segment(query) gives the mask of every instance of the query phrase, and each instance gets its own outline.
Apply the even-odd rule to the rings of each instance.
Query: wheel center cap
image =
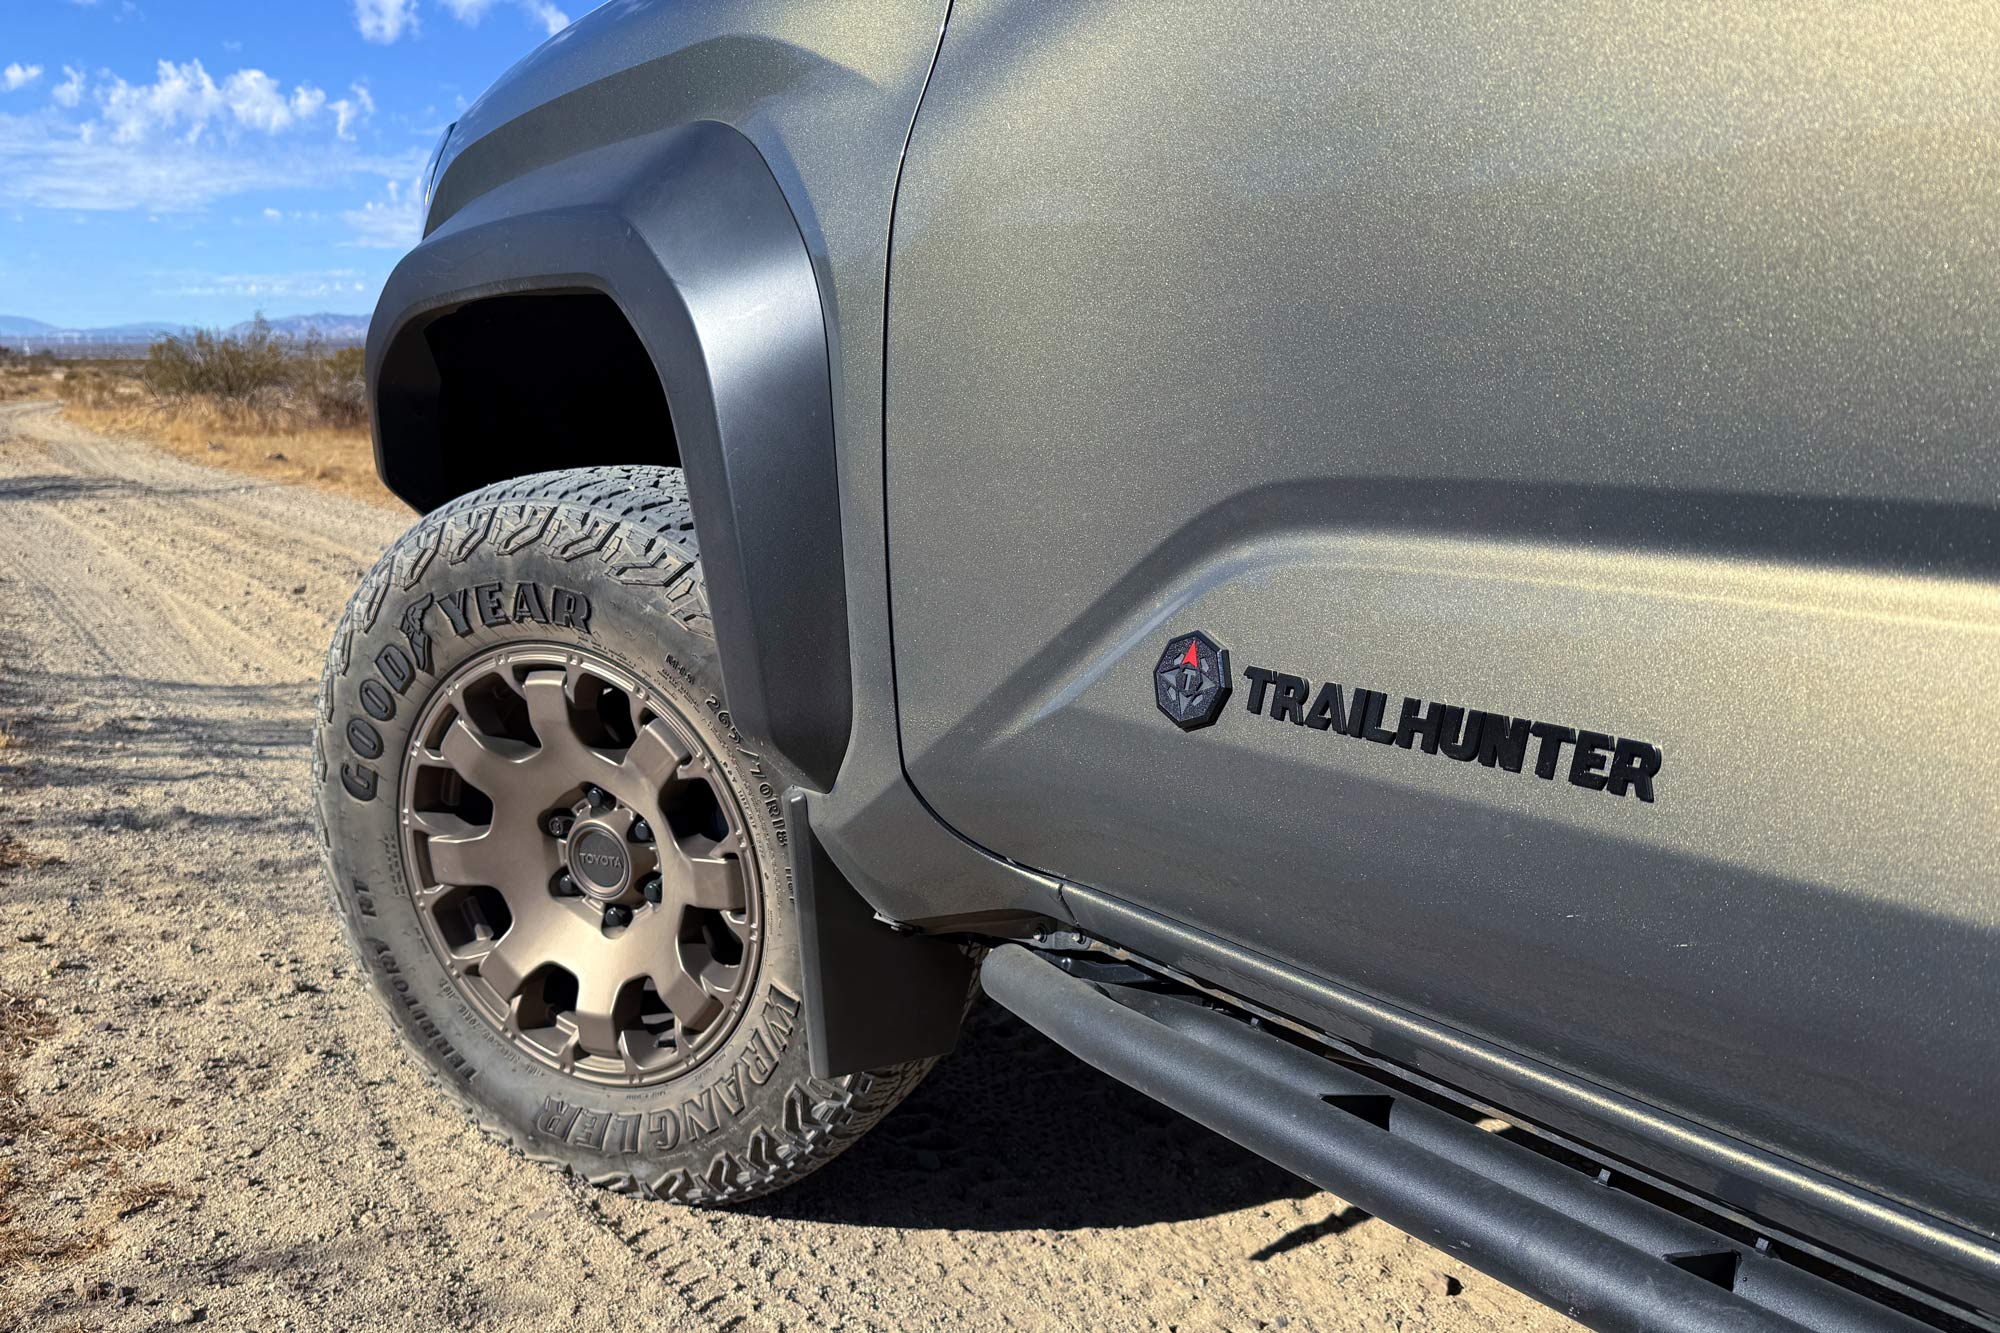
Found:
[[[569,839],[567,860],[574,880],[588,895],[608,901],[622,896],[630,885],[632,862],[623,839],[606,827],[584,824],[576,829]]]

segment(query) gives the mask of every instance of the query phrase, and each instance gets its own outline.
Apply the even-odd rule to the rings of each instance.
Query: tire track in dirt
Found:
[[[41,1235],[98,1235],[96,1247],[43,1268],[12,1262],[0,1241],[0,1327],[152,1329],[179,1310],[223,1328],[513,1329],[1194,1330],[1301,1329],[1554,1330],[1569,1324],[1088,1070],[993,1008],[976,1011],[962,1047],[883,1125],[823,1172],[779,1197],[730,1212],[700,1213],[601,1193],[530,1163],[481,1137],[400,1051],[329,917],[307,816],[310,705],[325,640],[356,579],[409,518],[337,496],[226,474],[72,428],[45,406],[7,406],[0,415],[0,830],[15,839],[13,868],[0,864],[0,990],[42,998],[53,1031],[14,1066],[28,1104],[46,1119],[130,1132],[118,1156],[71,1165],[38,1130],[0,1145],[16,1225]],[[136,1184],[150,1201],[121,1213]]]

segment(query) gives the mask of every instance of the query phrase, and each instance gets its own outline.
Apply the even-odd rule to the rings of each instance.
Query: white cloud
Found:
[[[383,44],[395,43],[406,31],[413,33],[417,30],[416,0],[354,0],[355,18],[360,35],[366,40]]]
[[[183,65],[161,60],[155,83],[135,86],[116,76],[97,93],[104,119],[111,127],[114,142],[135,143],[153,130],[172,131],[187,123],[189,142],[195,141],[222,108],[222,94],[198,59]]]
[[[391,177],[386,182],[383,197],[365,202],[360,208],[343,211],[342,220],[351,228],[352,236],[346,245],[365,248],[408,250],[422,238],[422,194],[420,182],[413,180],[406,185]]]
[[[40,108],[21,114],[0,113],[0,220],[28,208],[73,218],[80,225],[112,211],[172,223],[234,198],[255,200],[245,212],[269,225],[292,221],[331,225],[348,246],[405,249],[417,238],[416,187],[399,185],[369,197],[385,181],[412,181],[425,158],[421,145],[390,153],[363,149],[356,133],[378,110],[369,87],[359,82],[337,97],[311,83],[287,84],[259,68],[211,73],[198,61],[160,61],[151,81],[132,83],[108,71],[89,74],[71,67]],[[212,287],[214,294],[254,295],[271,299],[366,292],[366,286],[283,286],[270,276],[236,274],[185,285]],[[313,190],[349,201],[353,207],[283,213],[283,196]]]
[[[568,27],[571,21],[566,13],[547,0],[521,0],[522,8],[534,19],[542,23],[548,34],[552,36]]]
[[[53,88],[51,94],[54,101],[63,107],[74,108],[80,103],[83,94],[85,78],[83,71],[70,66],[65,65],[63,71],[65,76],[64,81]]]
[[[560,31],[571,23],[566,13],[549,0],[513,0],[514,4],[531,20],[542,25],[550,35]],[[442,0],[444,7],[459,21],[469,24],[476,24],[492,9],[497,0]]]
[[[146,210],[165,214],[195,211],[219,199],[247,193],[337,187],[361,177],[406,179],[420,171],[421,149],[387,156],[365,153],[338,139],[255,138],[233,142],[223,136],[119,139],[116,133],[97,134],[95,122],[78,126],[44,113],[31,116],[0,116],[0,205],[83,211]]]
[[[223,85],[223,97],[236,121],[243,126],[269,134],[283,131],[299,121],[312,118],[326,105],[327,97],[323,90],[305,85],[296,86],[289,96],[284,94],[276,80],[261,70],[245,69],[230,75]]]
[[[260,69],[240,69],[217,83],[198,59],[182,64],[161,60],[153,83],[135,86],[115,76],[98,88],[97,99],[114,143],[137,143],[156,134],[181,134],[188,143],[198,142],[212,123],[274,135],[317,119],[323,111],[332,110],[337,137],[350,139],[352,126],[373,112],[373,101],[363,89],[355,88],[356,97],[333,100],[315,85],[299,84],[287,94],[277,80]],[[95,138],[95,127],[85,126],[85,137]]]
[[[44,67],[40,65],[24,66],[18,63],[9,63],[0,73],[0,87],[7,91],[16,91],[33,83],[39,79],[44,71]]]
[[[353,97],[338,99],[329,104],[336,117],[336,136],[342,139],[352,139],[352,127],[372,116],[376,105],[366,85],[354,84],[349,87]]]

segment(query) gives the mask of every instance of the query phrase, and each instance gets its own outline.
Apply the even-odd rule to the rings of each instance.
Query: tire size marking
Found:
[[[760,754],[748,747],[745,737],[734,724],[729,712],[721,699],[710,692],[704,703],[744,764],[746,778],[755,782],[755,795],[776,827],[778,844],[781,848],[787,845],[781,795],[769,779]]]

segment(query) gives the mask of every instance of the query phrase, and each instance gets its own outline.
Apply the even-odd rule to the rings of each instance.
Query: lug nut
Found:
[[[577,896],[579,891],[569,871],[561,870],[554,875],[551,881],[550,888],[555,895],[563,897],[570,897]]]
[[[642,879],[639,886],[641,894],[648,903],[659,904],[663,897],[663,879],[658,873],[651,873]]]
[[[629,830],[629,837],[632,842],[639,843],[649,843],[653,841],[652,832],[649,825],[645,819],[641,818],[634,820]]]
[[[607,795],[603,789],[595,785],[586,785],[583,789],[583,794],[586,800],[594,807],[600,807],[609,803]]]
[[[605,928],[623,927],[630,924],[632,917],[631,908],[620,904],[606,905],[603,914],[602,923]]]
[[[561,839],[567,836],[574,823],[572,816],[566,812],[553,812],[545,816],[543,824],[545,832],[552,838]]]

